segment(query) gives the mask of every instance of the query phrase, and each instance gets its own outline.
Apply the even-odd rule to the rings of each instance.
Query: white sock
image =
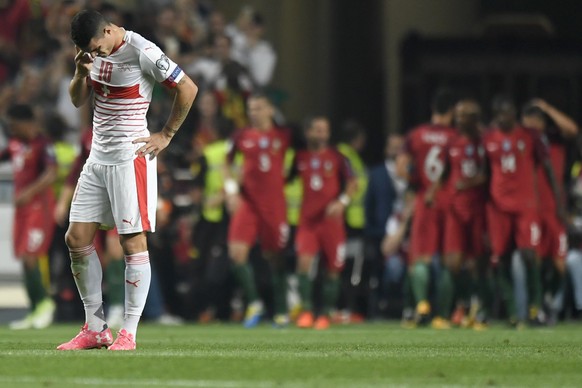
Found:
[[[70,248],[71,268],[79,293],[84,305],[86,320],[89,330],[99,332],[105,330],[107,326],[103,309],[102,292],[102,267],[93,244],[82,248]]]
[[[151,280],[151,270],[148,251],[143,252],[130,255],[125,255],[126,266],[125,277],[125,316],[124,323],[122,328],[136,337],[137,327],[146,302]]]

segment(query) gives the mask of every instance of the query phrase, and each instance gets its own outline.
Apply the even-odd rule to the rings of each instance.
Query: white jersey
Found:
[[[175,87],[185,74],[179,66],[171,60],[153,43],[133,31],[126,31],[123,43],[108,56],[94,58],[89,80],[94,92],[93,138],[89,161],[105,165],[115,165],[135,159],[135,151],[143,144],[132,144],[133,139],[149,136],[146,117],[149,107],[155,82],[159,82],[169,87]]]

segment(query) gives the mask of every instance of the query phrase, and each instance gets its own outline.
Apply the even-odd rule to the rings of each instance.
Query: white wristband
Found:
[[[344,193],[339,196],[338,201],[343,204],[343,205],[347,207],[350,204],[351,200],[349,196],[346,194]]]
[[[224,190],[227,195],[234,195],[239,193],[239,185],[234,179],[230,178],[225,181],[224,186]]]

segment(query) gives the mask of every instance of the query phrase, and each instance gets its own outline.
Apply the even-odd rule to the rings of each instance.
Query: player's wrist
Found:
[[[229,178],[225,180],[224,187],[224,192],[228,195],[235,195],[239,193],[240,191],[239,185],[236,181],[236,180],[232,178]]]
[[[165,127],[162,130],[162,134],[166,137],[171,140],[173,138],[177,131],[178,130],[167,126],[163,126]]]
[[[338,197],[338,201],[345,207],[349,206],[351,199],[349,195],[345,193],[343,193]]]

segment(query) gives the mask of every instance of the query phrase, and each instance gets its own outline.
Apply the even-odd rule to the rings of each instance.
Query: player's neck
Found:
[[[450,126],[451,122],[451,116],[448,114],[442,114],[434,113],[431,117],[431,124],[441,126]]]
[[[272,123],[263,123],[265,124],[260,124],[256,126],[256,130],[257,129],[260,131],[265,132],[269,131],[272,127]]]
[[[118,27],[120,26],[113,25],[112,29],[115,35],[114,50],[112,51],[115,51],[123,43],[125,36],[126,30],[122,27]]]
[[[325,144],[310,144],[309,143],[308,148],[311,152],[320,153],[324,151],[327,147],[327,145]]]

